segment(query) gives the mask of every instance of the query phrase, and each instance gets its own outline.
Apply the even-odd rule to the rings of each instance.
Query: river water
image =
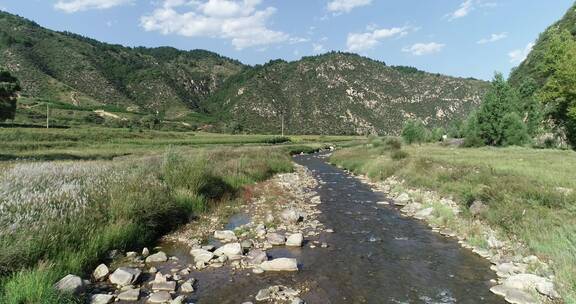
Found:
[[[503,299],[489,292],[490,280],[497,277],[489,269],[489,262],[460,247],[456,240],[443,237],[433,232],[421,221],[403,217],[393,206],[377,206],[376,202],[386,200],[382,193],[372,192],[371,188],[349,174],[326,163],[322,154],[295,156],[296,162],[309,168],[317,180],[322,182],[317,190],[323,203],[318,206],[322,212],[319,219],[326,227],[334,229],[335,233],[323,234],[320,240],[329,244],[329,248],[302,248],[292,249],[280,248],[267,251],[270,257],[296,257],[302,267],[298,273],[276,273],[254,274],[247,270],[235,272],[226,267],[192,273],[198,280],[197,292],[192,296],[197,303],[238,303],[252,301],[259,289],[278,284],[294,287],[309,286],[309,291],[303,297],[309,304],[320,303],[504,303]],[[169,254],[178,256],[183,263],[192,262],[185,249],[177,246],[163,249]],[[245,219],[241,216],[234,218],[233,222],[245,223]],[[232,222],[227,228],[234,228]]]

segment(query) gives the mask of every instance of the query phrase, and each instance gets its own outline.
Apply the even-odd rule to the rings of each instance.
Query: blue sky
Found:
[[[295,0],[0,0],[0,8],[33,20],[45,27],[56,30],[66,30],[103,41],[130,46],[171,46],[181,49],[207,49],[249,64],[261,64],[273,59],[297,60],[301,57],[333,50],[350,51],[395,65],[409,65],[431,72],[484,79],[490,79],[495,71],[507,73],[523,59],[540,32],[563,15],[574,0]]]

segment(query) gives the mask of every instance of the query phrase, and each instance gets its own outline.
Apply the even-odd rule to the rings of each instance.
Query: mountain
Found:
[[[111,104],[136,111],[165,111],[175,116],[198,108],[198,103],[216,89],[228,77],[241,71],[245,66],[238,62],[207,51],[195,50],[187,52],[165,47],[161,48],[130,48],[103,43],[67,32],[56,32],[41,27],[35,23],[11,14],[0,12],[0,62],[21,80],[22,94],[52,100],[58,100],[78,105]]]
[[[554,72],[554,66],[559,57],[559,53],[563,52],[562,47],[557,40],[562,38],[562,34],[567,34],[572,40],[576,39],[576,4],[574,4],[560,20],[549,27],[540,35],[526,59],[516,68],[511,73],[509,79],[513,85],[518,86],[528,81],[535,83],[538,88],[542,87]]]
[[[331,53],[290,62],[279,60],[252,67],[214,53],[202,50],[182,51],[172,48],[132,48],[108,44],[67,32],[58,32],[46,29],[31,21],[8,13],[0,12],[0,64],[20,79],[23,97],[19,103],[21,121],[35,123],[45,119],[45,113],[38,105],[49,103],[58,124],[71,125],[102,123],[102,119],[93,116],[95,112],[107,121],[122,120],[125,127],[128,122],[140,120],[146,115],[160,113],[162,121],[190,127],[212,124],[215,130],[228,130],[265,133],[280,133],[283,116],[287,133],[360,134],[371,132],[398,134],[405,119],[420,118],[430,125],[445,125],[451,120],[465,117],[467,113],[478,105],[489,84],[483,81],[432,74],[408,67],[395,67],[350,53]]]
[[[521,93],[526,96],[525,101],[535,100],[541,106],[544,119],[542,126],[546,132],[553,132],[556,138],[562,142],[566,141],[576,148],[576,94],[574,88],[576,88],[576,4],[574,4],[560,20],[549,27],[540,35],[526,59],[511,73],[509,81],[514,86],[519,88]]]
[[[245,71],[228,79],[221,88],[207,100],[206,107],[212,112],[221,113],[221,120],[232,121],[248,132],[280,132],[283,115],[286,132],[297,134],[319,133],[324,134],[364,134],[371,132],[386,134],[398,134],[405,120],[418,117],[431,125],[446,125],[450,120],[462,118],[478,105],[487,87],[487,83],[480,80],[457,78],[423,72],[411,67],[392,67],[380,62],[354,54],[334,52],[308,58],[293,62],[278,60]]]

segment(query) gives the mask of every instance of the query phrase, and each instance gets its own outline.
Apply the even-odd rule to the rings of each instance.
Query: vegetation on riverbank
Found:
[[[488,210],[481,215],[482,220],[498,231],[525,244],[527,249],[544,260],[548,260],[555,273],[560,292],[567,303],[574,303],[576,299],[576,206],[574,202],[576,198],[576,154],[572,151],[550,150],[540,150],[516,147],[512,148],[476,148],[464,149],[443,147],[431,144],[405,147],[401,150],[391,149],[384,144],[372,144],[368,146],[360,146],[337,151],[331,158],[332,162],[356,173],[368,175],[372,180],[384,180],[393,175],[405,181],[408,186],[433,190],[447,196],[453,196],[460,204],[465,216],[470,205],[475,201],[480,200],[488,206]],[[399,151],[404,151],[406,155],[400,158],[392,156]]]
[[[84,274],[112,249],[128,250],[148,245],[164,233],[191,219],[195,214],[209,210],[212,205],[227,200],[235,200],[244,185],[263,180],[278,172],[286,172],[292,170],[291,160],[283,148],[256,147],[206,149],[187,149],[173,146],[163,154],[113,161],[7,163],[0,167],[0,209],[3,215],[0,219],[0,245],[3,249],[0,253],[0,303],[71,303],[77,300],[57,293],[51,285],[67,273]]]
[[[235,135],[198,132],[171,132],[150,130],[140,131],[127,129],[107,128],[82,128],[60,129],[14,128],[0,129],[0,141],[2,145],[0,149],[0,160],[30,159],[35,160],[56,160],[60,159],[79,160],[111,159],[118,156],[129,155],[144,155],[153,152],[161,154],[167,145],[203,147],[223,145],[235,146],[244,145],[300,144],[351,141],[358,138],[351,136],[289,136],[285,137],[270,135]]]

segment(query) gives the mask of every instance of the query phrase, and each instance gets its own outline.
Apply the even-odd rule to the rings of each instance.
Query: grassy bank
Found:
[[[484,202],[490,207],[482,216],[484,221],[497,230],[511,238],[519,240],[527,246],[529,251],[549,261],[554,270],[559,289],[567,303],[576,303],[576,192],[576,154],[572,151],[548,150],[539,150],[524,148],[482,148],[476,149],[450,148],[433,145],[409,146],[402,149],[407,153],[398,157],[396,152],[391,152],[383,145],[376,147],[360,146],[339,151],[332,156],[331,161],[354,172],[367,175],[374,180],[383,180],[391,176],[396,176],[404,180],[409,186],[433,190],[447,196],[453,196],[460,203],[463,210],[467,210],[471,203],[478,199]]]
[[[78,300],[58,294],[52,287],[53,283],[68,273],[86,274],[112,249],[130,250],[153,244],[155,239],[175,227],[190,220],[194,214],[209,210],[212,205],[227,200],[235,200],[244,185],[263,180],[275,173],[292,170],[291,160],[285,150],[277,148],[256,147],[230,148],[223,147],[218,149],[194,149],[172,148],[160,155],[112,161],[95,161],[10,163],[0,166],[0,273],[1,278],[0,303],[72,303]]]
[[[173,132],[149,130],[140,131],[136,130],[111,128],[85,128],[55,129],[8,128],[0,128],[0,160],[28,159],[43,160],[55,160],[59,159],[80,160],[111,159],[118,156],[129,155],[145,155],[153,151],[160,152],[168,145],[201,147],[221,145],[237,146],[242,145],[253,145],[276,144],[286,142],[297,144],[350,141],[356,138],[351,136],[290,136],[284,137],[269,135],[236,135],[195,132]]]

